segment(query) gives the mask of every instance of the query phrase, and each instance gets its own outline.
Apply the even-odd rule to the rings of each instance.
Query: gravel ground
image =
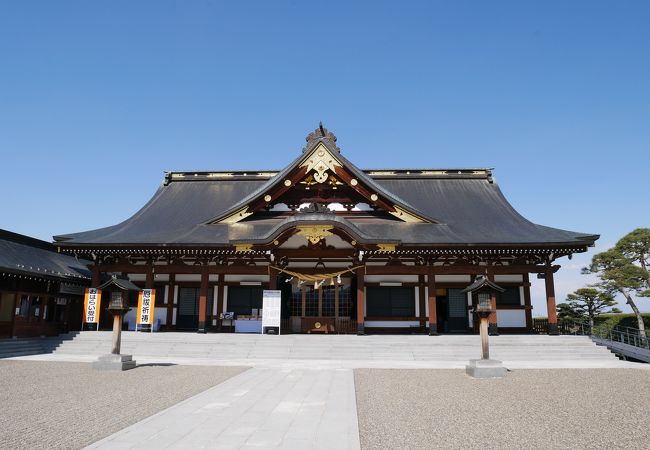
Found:
[[[361,444],[363,449],[484,448],[650,448],[650,370],[624,369],[587,369],[519,370],[511,372],[504,379],[480,380],[471,378],[460,370],[356,369],[355,380]]]
[[[82,363],[19,361],[0,361],[0,449],[39,449],[80,448],[124,428],[176,403],[222,382],[246,370],[241,367],[166,366],[140,366],[132,370],[121,372],[105,372],[93,370],[90,364]]]

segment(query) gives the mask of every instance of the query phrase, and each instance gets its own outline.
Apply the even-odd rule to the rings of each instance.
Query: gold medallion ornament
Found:
[[[312,225],[308,226],[297,226],[297,234],[303,236],[310,242],[313,244],[316,244],[326,237],[334,234],[330,231],[334,228],[330,225]]]
[[[316,329],[320,329],[322,325],[321,324],[320,322],[316,322],[314,325],[315,330]]]

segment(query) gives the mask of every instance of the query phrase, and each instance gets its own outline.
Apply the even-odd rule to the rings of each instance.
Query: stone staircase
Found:
[[[351,335],[295,335],[267,336],[247,334],[148,333],[122,332],[122,353],[131,354],[136,358],[161,358],[169,360],[210,360],[215,362],[269,360],[387,361],[416,362],[432,361],[463,362],[480,357],[480,338],[476,335],[445,335],[433,337],[421,335],[380,335],[359,336]],[[587,336],[502,335],[490,338],[491,357],[510,362],[534,361],[539,364],[578,361],[589,364],[596,364],[617,361],[616,356],[604,347],[596,345]],[[0,341],[0,357],[29,355],[49,352],[60,356],[81,357],[96,357],[109,352],[111,345],[111,332],[89,331],[50,338],[5,340]]]
[[[72,341],[80,332],[73,332],[54,337],[39,337],[29,338],[7,339],[0,339],[0,358],[6,358],[41,354],[53,352],[59,345],[66,341]]]

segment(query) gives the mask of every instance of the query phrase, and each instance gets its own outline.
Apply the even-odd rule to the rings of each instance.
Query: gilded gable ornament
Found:
[[[307,167],[307,173],[311,173],[314,181],[321,184],[329,180],[329,171],[336,173],[336,168],[341,166],[340,164],[322,143],[317,145],[317,146],[299,167]]]
[[[316,244],[326,237],[334,234],[330,231],[334,228],[330,225],[311,225],[309,226],[297,226],[297,234],[305,237],[311,244]]]

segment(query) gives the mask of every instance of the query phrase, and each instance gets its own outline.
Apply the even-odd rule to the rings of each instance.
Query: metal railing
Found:
[[[562,321],[562,326],[558,325],[559,330],[561,334],[583,335],[597,338],[608,341],[621,343],[635,347],[650,350],[650,331],[646,331],[642,334],[639,329],[629,327],[619,326],[609,327],[605,325],[596,325],[592,327],[589,323],[574,321]]]

